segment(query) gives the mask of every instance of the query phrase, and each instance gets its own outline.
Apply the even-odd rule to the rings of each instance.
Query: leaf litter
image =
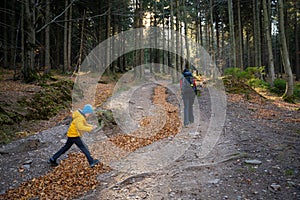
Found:
[[[44,175],[22,183],[16,188],[7,190],[5,194],[1,194],[0,198],[7,199],[71,199],[83,195],[89,191],[95,189],[99,184],[97,177],[100,173],[105,173],[111,170],[109,166],[105,166],[102,162],[93,168],[90,168],[83,153],[68,153],[68,157],[62,161],[58,166]],[[154,91],[153,100],[153,104],[158,108],[155,117],[151,116],[147,116],[140,120],[140,129],[136,130],[138,132],[149,132],[155,130],[159,122],[163,122],[162,128],[148,138],[144,138],[132,136],[141,133],[133,133],[128,135],[122,134],[116,136],[109,139],[109,140],[118,147],[130,152],[137,150],[137,149],[148,145],[159,140],[176,134],[180,131],[181,123],[178,112],[178,108],[167,102],[166,88],[161,86],[157,86]],[[102,95],[98,93],[98,98],[103,99],[107,98],[112,92],[108,90],[112,86],[106,86],[103,91],[107,91]],[[20,168],[18,173],[24,173],[24,169]]]

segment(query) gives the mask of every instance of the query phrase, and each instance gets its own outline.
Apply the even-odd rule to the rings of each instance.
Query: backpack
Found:
[[[181,90],[182,94],[194,94],[192,93],[196,94],[196,87],[195,83],[194,85],[195,81],[193,76],[185,76],[187,77],[183,77],[182,80],[182,85]]]

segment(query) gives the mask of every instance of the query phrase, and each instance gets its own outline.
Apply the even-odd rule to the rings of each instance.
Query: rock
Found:
[[[296,186],[296,183],[291,181],[287,181],[288,185],[291,186]]]
[[[281,190],[281,186],[275,183],[272,183],[270,187],[272,190],[277,191]]]
[[[208,181],[208,183],[213,184],[218,184],[220,181],[220,179],[216,179]]]
[[[65,139],[61,139],[60,142],[62,143],[66,143],[67,140]]]
[[[258,165],[263,163],[259,160],[254,159],[252,160],[245,160],[246,165],[247,164],[249,164]]]
[[[169,194],[170,197],[175,197],[176,193],[173,191],[172,190]]]
[[[26,164],[22,166],[24,167],[22,168],[26,169],[30,169],[30,164]]]
[[[26,161],[22,164],[24,165],[28,165],[32,164],[33,160],[32,161],[31,159]]]
[[[200,135],[200,132],[190,132],[189,134],[192,136],[196,136]]]

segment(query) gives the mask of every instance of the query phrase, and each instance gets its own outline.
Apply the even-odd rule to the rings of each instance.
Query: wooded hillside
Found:
[[[269,78],[273,82],[276,76],[281,78],[281,74],[286,73],[289,81],[289,87],[293,86],[292,72],[298,81],[300,77],[299,54],[299,15],[300,3],[295,0],[241,0],[231,1],[215,0],[205,1],[187,0],[155,1],[143,0],[130,1],[126,0],[100,1],[70,0],[61,1],[41,0],[5,0],[0,2],[1,26],[0,67],[15,69],[15,79],[21,78],[28,82],[35,80],[38,76],[38,71],[48,72],[52,69],[58,69],[64,72],[72,72],[78,68],[87,54],[99,44],[112,36],[124,31],[138,27],[160,27],[173,30],[190,38],[202,45],[211,55],[219,69],[223,70],[229,67],[236,67],[244,69],[250,66],[255,67],[265,66]],[[119,71],[123,72],[139,64],[156,62],[165,64],[174,67],[179,70],[183,68],[184,60],[167,52],[163,52],[153,49],[148,49],[146,53],[131,52],[118,58],[110,67],[111,72]],[[177,51],[183,51],[183,41],[176,37],[165,45],[178,45]],[[114,49],[108,52],[114,53]],[[143,57],[138,59],[134,57]]]

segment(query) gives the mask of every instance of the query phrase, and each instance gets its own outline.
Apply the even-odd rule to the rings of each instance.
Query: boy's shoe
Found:
[[[90,167],[92,168],[101,161],[97,160],[99,159],[95,159],[95,161],[94,159],[92,163],[90,163]]]
[[[48,164],[50,164],[52,166],[58,166],[58,163],[52,158],[50,158],[48,162]]]

